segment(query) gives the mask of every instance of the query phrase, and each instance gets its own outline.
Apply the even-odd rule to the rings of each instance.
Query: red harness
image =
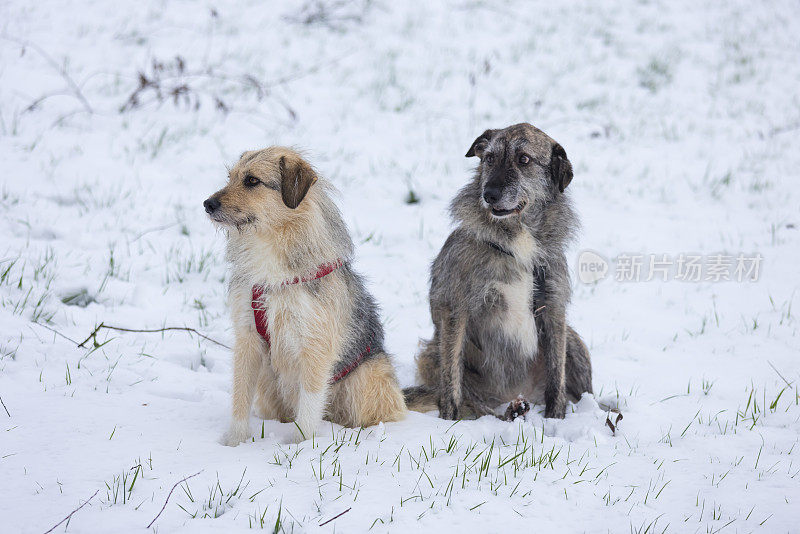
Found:
[[[268,346],[272,346],[268,326],[268,321],[265,307],[260,300],[264,293],[265,287],[261,285],[254,285],[252,288],[252,300],[251,305],[253,310],[255,323],[257,331],[261,337],[265,340]],[[335,261],[321,265],[313,276],[309,277],[296,277],[290,280],[283,281],[278,287],[308,282],[319,279],[329,274],[343,265],[343,262],[340,258]],[[361,362],[371,352],[371,348],[368,344],[364,351],[361,352],[355,360],[335,374],[329,381],[330,384],[336,383],[356,368]]]

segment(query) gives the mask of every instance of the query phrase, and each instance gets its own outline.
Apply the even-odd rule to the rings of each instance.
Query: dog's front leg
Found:
[[[322,422],[327,400],[328,389],[326,384],[320,387],[308,387],[304,385],[300,389],[298,393],[296,415],[295,423],[297,432],[294,437],[293,441],[298,442],[312,438]]]
[[[262,419],[269,420],[276,419],[283,423],[291,422],[293,418],[290,410],[288,410],[280,395],[278,381],[269,359],[265,359],[262,363],[257,388],[257,396],[255,408],[256,415]]]
[[[466,316],[460,316],[453,313],[447,313],[439,325],[440,333],[439,339],[440,363],[440,373],[439,396],[438,404],[440,416],[445,419],[455,420],[460,418],[460,409],[463,399],[463,354],[466,324]]]
[[[299,354],[300,372],[299,388],[297,389],[295,416],[296,431],[292,441],[299,442],[311,438],[321,425],[327,402],[328,391],[329,365],[331,358],[312,348],[306,348]]]
[[[293,330],[291,334],[277,340],[283,354],[292,357],[280,358],[277,363],[284,368],[279,372],[282,381],[287,380],[284,384],[284,390],[294,390],[286,399],[293,404],[296,428],[291,441],[298,442],[311,438],[321,425],[326,407],[331,373],[340,340],[336,334],[340,329],[326,329],[325,324],[333,324],[338,327],[335,321],[324,315],[313,317],[310,322],[307,318],[303,330]]]
[[[264,349],[263,342],[254,329],[248,328],[235,331],[232,409],[232,420],[229,430],[222,436],[221,443],[230,446],[235,446],[249,439],[251,435],[249,424],[249,418],[260,370]]]
[[[543,358],[545,370],[545,418],[564,418],[566,409],[565,376],[566,352],[566,331],[565,308],[548,302],[535,318],[538,333],[539,351],[538,357]]]

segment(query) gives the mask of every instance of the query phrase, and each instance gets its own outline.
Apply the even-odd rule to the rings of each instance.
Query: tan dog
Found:
[[[294,439],[310,438],[324,418],[347,427],[367,426],[404,418],[405,406],[390,359],[383,350],[383,332],[374,298],[366,291],[361,277],[350,267],[353,245],[339,211],[328,195],[329,186],[298,153],[284,147],[274,147],[244,153],[230,173],[228,185],[203,202],[210,219],[228,231],[227,259],[231,265],[229,300],[235,333],[232,423],[221,442],[233,446],[250,438],[249,417],[254,398],[258,392],[257,414],[262,418],[296,422],[298,432]]]

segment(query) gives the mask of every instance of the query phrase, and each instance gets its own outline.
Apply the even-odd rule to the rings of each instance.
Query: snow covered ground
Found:
[[[0,532],[44,532],[90,498],[68,523],[67,532],[141,532],[165,508],[151,528],[160,532],[230,532],[252,528],[289,532],[705,532],[800,532],[800,385],[797,264],[800,259],[800,13],[794,0],[747,1],[495,2],[481,1],[413,2],[326,0],[304,3],[5,1],[0,5],[0,396]],[[430,414],[410,414],[405,421],[359,430],[332,428],[299,445],[282,445],[291,425],[252,419],[256,440],[232,449],[216,442],[228,423],[231,361],[229,350],[185,332],[129,333],[101,330],[85,349],[77,347],[100,323],[139,330],[185,325],[228,345],[233,341],[224,303],[223,236],[206,220],[200,202],[224,182],[226,169],[242,151],[271,144],[298,145],[342,193],[338,199],[357,245],[357,264],[382,306],[388,341],[404,385],[412,384],[418,340],[432,334],[427,305],[428,266],[451,229],[445,206],[476,163],[462,156],[480,131],[530,120],[564,145],[576,171],[570,190],[584,227],[570,257],[589,249],[611,262],[605,279],[593,284],[576,283],[569,318],[593,351],[595,394],[570,407],[566,421],[543,420],[538,406],[526,421],[442,421]],[[680,254],[702,256],[702,281],[677,281]],[[736,257],[761,259],[757,281],[735,281]],[[614,436],[598,403],[618,405],[624,416]],[[671,268],[646,282],[651,254]],[[625,281],[628,262],[642,260],[641,281]],[[712,281],[714,266],[725,262],[734,281]]]

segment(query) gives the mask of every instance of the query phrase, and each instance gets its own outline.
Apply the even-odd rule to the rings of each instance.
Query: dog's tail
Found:
[[[435,389],[424,385],[420,385],[404,388],[403,392],[405,400],[408,409],[413,411],[424,412],[430,411],[438,409],[438,395]]]
[[[438,409],[439,392],[436,387],[439,379],[439,366],[438,343],[435,338],[431,340],[420,341],[421,350],[415,359],[417,379],[420,385],[410,387],[403,389],[406,405],[409,410],[421,412],[426,412]]]

